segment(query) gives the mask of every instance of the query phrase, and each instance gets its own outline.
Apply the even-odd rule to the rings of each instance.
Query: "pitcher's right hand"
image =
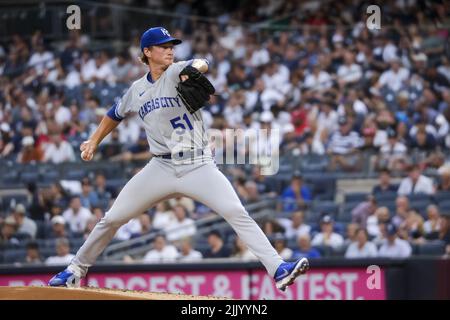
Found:
[[[93,160],[92,159],[93,157],[97,147],[97,144],[94,142],[90,140],[85,140],[80,146],[81,156],[82,160],[87,161]]]

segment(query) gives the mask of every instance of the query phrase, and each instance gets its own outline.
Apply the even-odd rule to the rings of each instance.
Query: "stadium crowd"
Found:
[[[437,253],[450,255],[450,169],[448,149],[450,145],[450,63],[449,38],[450,8],[447,2],[401,1],[383,2],[383,24],[381,30],[368,30],[363,1],[345,1],[302,8],[302,14],[289,15],[296,7],[296,1],[260,0],[256,10],[251,11],[248,4],[236,5],[231,12],[206,12],[216,17],[215,24],[189,19],[180,19],[168,26],[173,36],[184,40],[175,50],[175,60],[207,58],[211,64],[208,76],[218,93],[202,111],[206,127],[217,129],[277,129],[280,135],[280,155],[298,157],[316,156],[326,160],[326,172],[358,173],[366,168],[379,174],[379,182],[371,193],[342,207],[330,206],[331,210],[320,210],[314,187],[305,181],[304,172],[292,172],[292,178],[284,185],[273,184],[255,165],[250,172],[237,167],[232,169],[230,176],[239,196],[245,204],[251,204],[268,195],[279,200],[272,218],[262,222],[262,228],[282,257],[288,259],[304,255],[312,258],[339,254],[348,258],[367,257],[407,257],[419,253],[422,247],[438,248]],[[0,42],[0,163],[59,165],[70,162],[79,162],[78,149],[81,142],[88,138],[109,108],[132,82],[144,75],[148,68],[140,62],[139,33],[134,31],[119,50],[112,46],[94,51],[90,49],[93,39],[79,31],[70,31],[65,42],[49,42],[38,29],[31,37],[15,34],[7,42]],[[121,186],[108,186],[106,176],[100,171],[68,184],[57,180],[44,187],[33,181],[27,185],[27,201],[4,204],[0,215],[0,249],[6,262],[44,262],[50,264],[67,263],[117,195]],[[207,246],[197,247],[192,237],[196,234],[195,221],[213,213],[191,199],[177,198],[162,203],[122,227],[116,235],[115,241],[123,241],[156,231],[161,233],[154,239],[153,248],[142,259],[147,262],[226,257],[255,259],[239,239],[214,230],[206,236]],[[123,162],[144,161],[151,157],[145,137],[135,116],[127,119],[105,139],[93,161]],[[188,1],[181,1],[174,12],[190,15],[205,12]],[[246,24],[264,21],[271,17],[278,22],[259,29]],[[21,249],[20,254],[6,258],[7,250]],[[391,183],[391,179],[400,177],[400,184]],[[137,257],[126,257],[126,261],[133,261]]]

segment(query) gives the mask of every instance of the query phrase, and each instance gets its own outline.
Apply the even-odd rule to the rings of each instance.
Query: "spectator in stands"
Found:
[[[381,232],[380,228],[380,224],[384,224],[388,222],[390,220],[390,216],[389,209],[386,207],[380,207],[378,208],[377,208],[374,214],[368,217],[366,225],[366,229],[368,233],[371,238],[375,238],[379,237]]]
[[[92,216],[92,214],[90,210],[86,208],[81,206],[80,196],[76,195],[72,197],[72,198],[68,209],[64,211],[63,216],[66,221],[70,227],[70,231],[76,233],[83,233],[85,229],[87,222]]]
[[[291,259],[293,253],[292,249],[288,248],[287,245],[287,240],[285,236],[281,233],[276,233],[272,238],[272,244],[275,249],[277,252],[282,258],[284,261]]]
[[[51,224],[52,228],[51,233],[46,235],[46,238],[53,239],[63,238],[67,238],[70,237],[66,229],[66,221],[63,216],[57,215],[51,219]]]
[[[12,141],[12,132],[11,128],[9,124],[3,121],[0,125],[0,159],[2,158],[6,158],[11,154],[14,152],[14,145]]]
[[[409,70],[403,67],[401,62],[398,57],[393,57],[390,61],[390,69],[389,69],[382,73],[375,86],[375,88],[380,89],[385,87],[392,91],[397,92],[401,90],[406,84],[409,78],[410,74]]]
[[[285,233],[285,228],[277,221],[273,219],[269,219],[262,222],[261,228],[267,237],[270,237],[276,234],[277,233]]]
[[[145,235],[153,231],[154,230],[152,224],[151,218],[149,214],[145,213],[139,217],[140,227],[141,227],[138,235],[141,236]]]
[[[408,177],[404,178],[401,182],[398,191],[398,195],[405,195],[423,193],[430,195],[435,193],[432,179],[423,175],[421,169],[418,165],[414,165],[410,168]]]
[[[384,168],[380,171],[379,176],[379,184],[373,187],[372,194],[376,196],[377,195],[385,193],[396,193],[398,189],[395,185],[391,184],[391,173],[389,169],[385,168]]]
[[[311,229],[310,225],[304,223],[304,212],[302,211],[296,211],[291,215],[291,219],[284,219],[287,221],[280,221],[283,225],[286,231],[285,230],[285,235],[287,239],[296,239],[300,236],[306,234],[310,234]]]
[[[414,209],[410,209],[406,218],[404,222],[400,226],[398,232],[399,237],[408,241],[412,243],[425,243],[424,234],[424,227],[423,229],[424,222],[423,217]]]
[[[320,224],[321,232],[315,235],[312,241],[312,246],[329,246],[334,249],[338,249],[345,243],[343,238],[340,234],[333,232],[334,226],[334,222],[333,218],[329,215],[324,215],[321,220]]]
[[[370,216],[374,214],[377,208],[376,198],[372,195],[368,195],[366,201],[362,202],[355,207],[351,212],[352,217],[352,221],[353,223],[357,223],[360,227],[365,228],[367,224],[367,220]]]
[[[70,263],[70,262],[74,257],[74,255],[70,253],[70,247],[68,239],[64,238],[60,238],[56,240],[56,256],[52,256],[48,257],[45,261],[45,264],[50,265],[65,265]]]
[[[185,237],[193,236],[196,232],[196,228],[195,223],[192,219],[188,217],[188,213],[185,207],[181,205],[177,205],[173,208],[174,214],[176,219],[166,226],[165,230],[166,234],[167,240],[173,242]]]
[[[179,254],[175,246],[166,243],[166,237],[162,234],[158,234],[153,241],[153,249],[146,253],[142,262],[151,263],[175,262]]]
[[[345,253],[345,258],[362,258],[377,257],[377,249],[375,244],[368,240],[368,235],[367,230],[363,228],[359,228],[356,232],[356,239],[348,247]]]
[[[86,226],[83,232],[82,237],[85,241],[87,239],[89,235],[95,227],[99,220],[96,216],[92,216],[87,220],[86,225]],[[76,236],[79,236],[79,233],[77,233]]]
[[[139,216],[130,220],[125,224],[120,227],[117,231],[114,237],[114,239],[122,241],[131,239],[134,235],[138,235],[140,233],[141,227]]]
[[[401,142],[398,138],[397,132],[391,128],[386,129],[387,135],[387,141],[381,144],[380,149],[380,154],[377,160],[377,167],[385,167],[390,170],[395,171],[404,171],[407,163],[405,157],[407,154],[407,148],[405,144]]]
[[[27,234],[27,235],[33,239],[36,237],[37,230],[37,226],[35,222],[31,219],[26,216],[26,209],[24,205],[20,203],[18,204],[17,204],[13,212],[13,216],[16,221],[17,225],[17,233]]]
[[[29,264],[41,264],[43,261],[40,253],[38,244],[35,242],[28,242],[26,246],[26,257],[25,255],[24,263]]]
[[[71,162],[75,161],[75,154],[73,149],[71,145],[67,141],[63,140],[60,133],[56,132],[51,135],[51,139],[50,143],[46,144],[44,158],[44,162],[50,162],[56,164],[67,162]]]
[[[3,222],[1,226],[0,241],[0,248],[10,246],[15,246],[20,244],[19,240],[13,236],[16,232],[17,228],[17,224],[15,220],[12,216],[8,216]]]
[[[438,169],[439,179],[436,187],[436,191],[439,192],[450,192],[450,166],[446,165],[444,165]]]
[[[237,236],[236,236],[234,240],[233,247],[231,255],[232,258],[236,258],[245,261],[258,260],[258,259],[248,248],[241,239]]]
[[[96,191],[92,189],[92,185],[90,179],[86,177],[82,179],[81,185],[82,187],[82,191],[80,197],[80,201],[82,206],[89,209],[98,206],[99,202],[99,198]]]
[[[193,262],[202,260],[203,256],[201,252],[198,251],[193,248],[192,240],[193,239],[188,237],[186,238],[182,238],[179,242],[179,252],[178,261],[185,262]]]
[[[179,196],[169,199],[168,201],[171,207],[172,208],[173,208],[178,205],[180,205],[184,207],[189,213],[192,213],[195,209],[195,204],[193,200],[191,198],[183,196]]]
[[[298,248],[294,250],[292,255],[292,259],[298,259],[302,257],[305,257],[309,259],[314,258],[319,258],[321,257],[321,253],[315,248],[311,247],[311,239],[309,234],[302,234],[297,238],[297,242]]]
[[[338,121],[339,125],[339,130],[334,133],[331,137],[328,146],[328,153],[331,157],[330,170],[334,171],[338,169],[346,171],[357,171],[361,169],[361,156],[358,149],[364,144],[358,132],[352,130],[353,124],[347,117],[341,116]]]
[[[408,212],[410,208],[409,203],[409,199],[405,196],[398,196],[396,199],[396,212],[394,216],[392,218],[392,222],[397,228],[404,222],[408,215]]]
[[[29,163],[42,162],[44,159],[44,153],[40,147],[40,146],[36,145],[35,142],[34,138],[31,136],[26,136],[22,138],[22,149],[17,156],[17,162],[20,163]]]
[[[153,218],[153,227],[156,229],[164,229],[170,225],[175,222],[176,219],[173,211],[168,201],[160,201],[156,206],[155,212]]]
[[[115,193],[114,190],[112,190],[106,186],[106,178],[104,174],[100,172],[96,174],[94,181],[94,188],[93,188],[97,195],[99,204],[100,203],[107,203],[110,199],[114,197]]]
[[[405,240],[398,238],[397,233],[397,227],[393,224],[390,223],[386,225],[386,239],[382,243],[378,251],[378,257],[395,258],[406,258],[410,256],[412,252],[412,249],[409,243]]]
[[[348,246],[349,245],[357,240],[357,232],[359,228],[361,228],[359,224],[357,223],[348,223],[346,227],[346,233],[344,241],[344,246]]]
[[[261,174],[261,166],[257,165],[254,165],[252,169],[252,179],[257,185],[257,187],[259,194],[263,195],[274,196],[277,194],[275,189],[273,185],[268,178],[268,176],[266,175]]]
[[[226,258],[230,256],[230,252],[229,250],[224,244],[223,238],[220,232],[216,230],[210,231],[207,237],[207,240],[210,247],[205,253],[204,257],[207,258]]]
[[[291,212],[300,209],[305,209],[312,200],[312,193],[310,189],[304,183],[302,174],[296,170],[292,177],[290,186],[283,191],[281,195],[281,207],[278,208],[286,212]]]
[[[433,240],[438,239],[441,227],[441,221],[442,223],[441,215],[439,211],[439,207],[436,205],[432,204],[427,207],[427,216],[428,218],[424,223],[423,227],[425,235],[425,238],[429,240]]]

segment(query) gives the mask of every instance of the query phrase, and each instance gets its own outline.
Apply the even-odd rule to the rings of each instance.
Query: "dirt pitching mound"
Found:
[[[114,289],[93,288],[89,287],[76,288],[54,287],[0,287],[0,300],[224,300],[225,298],[214,297],[210,296],[197,296],[180,294],[160,293]]]

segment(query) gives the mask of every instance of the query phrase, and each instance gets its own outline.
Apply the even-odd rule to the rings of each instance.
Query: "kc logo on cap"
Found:
[[[146,48],[151,46],[160,45],[169,42],[171,42],[175,45],[180,44],[182,41],[179,39],[173,38],[170,34],[168,30],[162,27],[154,27],[149,29],[142,34],[141,41],[141,51],[143,51],[145,47]]]

